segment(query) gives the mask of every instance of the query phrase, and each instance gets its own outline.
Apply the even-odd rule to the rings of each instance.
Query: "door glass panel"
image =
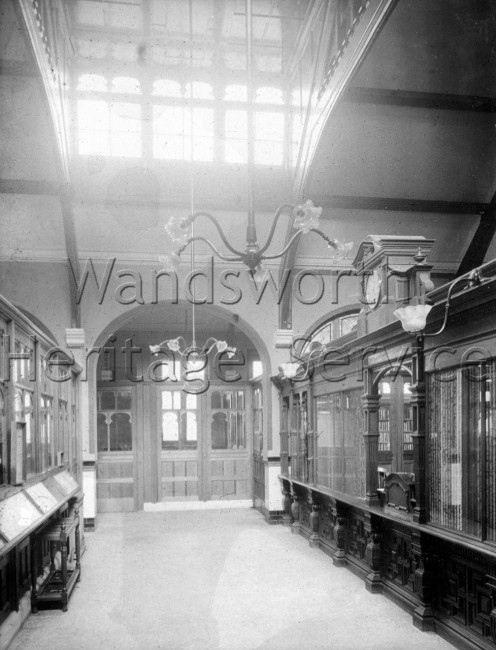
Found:
[[[245,405],[245,396],[244,391],[227,391],[214,391],[211,396],[211,406],[212,410],[211,421],[211,443],[212,449],[246,449],[246,428]]]
[[[114,392],[106,391],[102,391],[100,394],[100,410],[115,410],[115,396]]]
[[[186,414],[186,441],[197,441],[197,418],[196,413],[187,410]]]
[[[173,412],[169,411],[163,413],[162,418],[162,441],[172,441],[177,442],[179,439],[178,413]]]
[[[177,391],[163,390],[161,398],[162,412],[162,449],[173,449],[196,448],[198,439],[197,408],[198,404],[196,395],[188,394],[181,391]]]
[[[131,451],[133,446],[132,439],[131,394],[131,390],[105,390],[98,392],[98,401],[99,407],[97,417],[97,447],[98,451]]]
[[[131,394],[128,390],[124,392],[117,392],[117,409],[131,410]]]

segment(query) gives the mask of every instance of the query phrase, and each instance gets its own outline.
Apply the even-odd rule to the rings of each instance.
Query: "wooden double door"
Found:
[[[244,500],[252,498],[252,453],[249,399],[250,391],[245,387],[213,386],[204,394],[190,394],[178,387],[150,384],[140,386],[108,388],[99,391],[99,433],[97,478],[98,510],[103,511],[121,511],[142,509],[145,503],[168,501]],[[108,402],[114,406],[116,410],[102,409]],[[128,408],[119,411],[119,401]],[[115,394],[115,400],[111,400],[109,393]]]
[[[242,389],[228,389],[218,387],[199,395],[189,394],[181,390],[165,388],[159,388],[157,421],[159,455],[158,480],[158,500],[216,500],[249,499],[251,495],[250,458],[248,448],[246,391]]]

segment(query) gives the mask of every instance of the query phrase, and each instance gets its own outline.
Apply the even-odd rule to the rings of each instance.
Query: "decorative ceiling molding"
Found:
[[[302,195],[319,142],[330,116],[340,97],[353,75],[361,64],[375,39],[388,19],[398,0],[370,0],[364,13],[350,38],[347,45],[333,70],[333,74],[324,91],[320,95],[319,88],[312,88],[304,132],[302,138],[294,177],[293,196],[296,203]],[[314,64],[315,68],[322,66],[322,57],[328,56],[326,45],[322,44],[315,56],[321,59]],[[332,21],[328,10],[324,26]]]

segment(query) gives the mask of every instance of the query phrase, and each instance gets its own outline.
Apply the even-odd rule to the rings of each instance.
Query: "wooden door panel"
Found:
[[[185,457],[178,457],[179,452],[162,453],[161,460],[161,488],[159,497],[161,501],[179,498],[183,500],[194,500],[198,499],[199,493],[198,479],[199,473],[196,451]]]
[[[97,512],[130,512],[136,509],[135,499],[134,456],[132,453],[128,454],[109,454],[99,453],[97,464]]]
[[[236,453],[228,451],[222,456],[212,450],[210,461],[210,497],[213,499],[245,499],[250,498],[250,489],[249,472],[248,453],[245,451]]]

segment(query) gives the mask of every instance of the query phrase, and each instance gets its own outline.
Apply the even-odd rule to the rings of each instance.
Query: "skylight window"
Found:
[[[255,112],[254,153],[254,160],[255,164],[270,165],[282,165],[284,158],[284,114],[266,111],[260,112]]]
[[[153,88],[152,95],[157,96],[171,97],[175,97],[179,98],[182,97],[181,85],[179,82],[172,80],[162,79],[160,80],[156,80],[153,84]]]
[[[155,158],[174,160],[189,160],[191,148],[191,118],[189,106],[153,106],[153,154]],[[193,112],[193,159],[200,161],[213,161],[214,147],[214,112],[212,108],[194,107]]]
[[[225,88],[224,97],[225,101],[234,102],[247,102],[247,87],[243,85],[230,85]]]
[[[107,81],[104,76],[90,73],[88,74],[84,74],[79,77],[77,88],[78,91],[86,91],[105,92],[108,90]]]
[[[122,102],[108,102],[101,100],[79,100],[77,104],[78,118],[78,150],[80,154],[125,157],[141,157],[141,105]]]
[[[218,156],[227,163],[248,164],[248,92],[245,84],[229,84],[222,93],[224,102],[215,102],[214,87],[205,81],[192,81],[184,84],[175,79],[155,79],[148,97],[144,96],[138,78],[120,75],[110,79],[98,74],[81,74],[78,80],[77,121],[77,151],[83,155],[138,157],[143,155],[142,137],[152,145],[151,155],[156,159],[185,161],[192,157],[194,161],[211,162]],[[285,151],[284,139],[286,120],[281,89],[266,86],[258,88],[254,96],[253,110],[254,141],[253,154],[255,164],[280,166],[284,163]],[[153,96],[151,120],[141,121],[148,110],[146,106]],[[223,146],[216,147],[216,140],[221,142]]]
[[[138,80],[134,78],[120,76],[122,77],[116,77],[112,80],[111,91],[115,93],[137,94],[141,94],[140,84]]]
[[[226,110],[225,115],[225,148],[224,157],[226,162],[231,163],[247,163],[248,159],[247,126],[247,114],[246,110]]]

